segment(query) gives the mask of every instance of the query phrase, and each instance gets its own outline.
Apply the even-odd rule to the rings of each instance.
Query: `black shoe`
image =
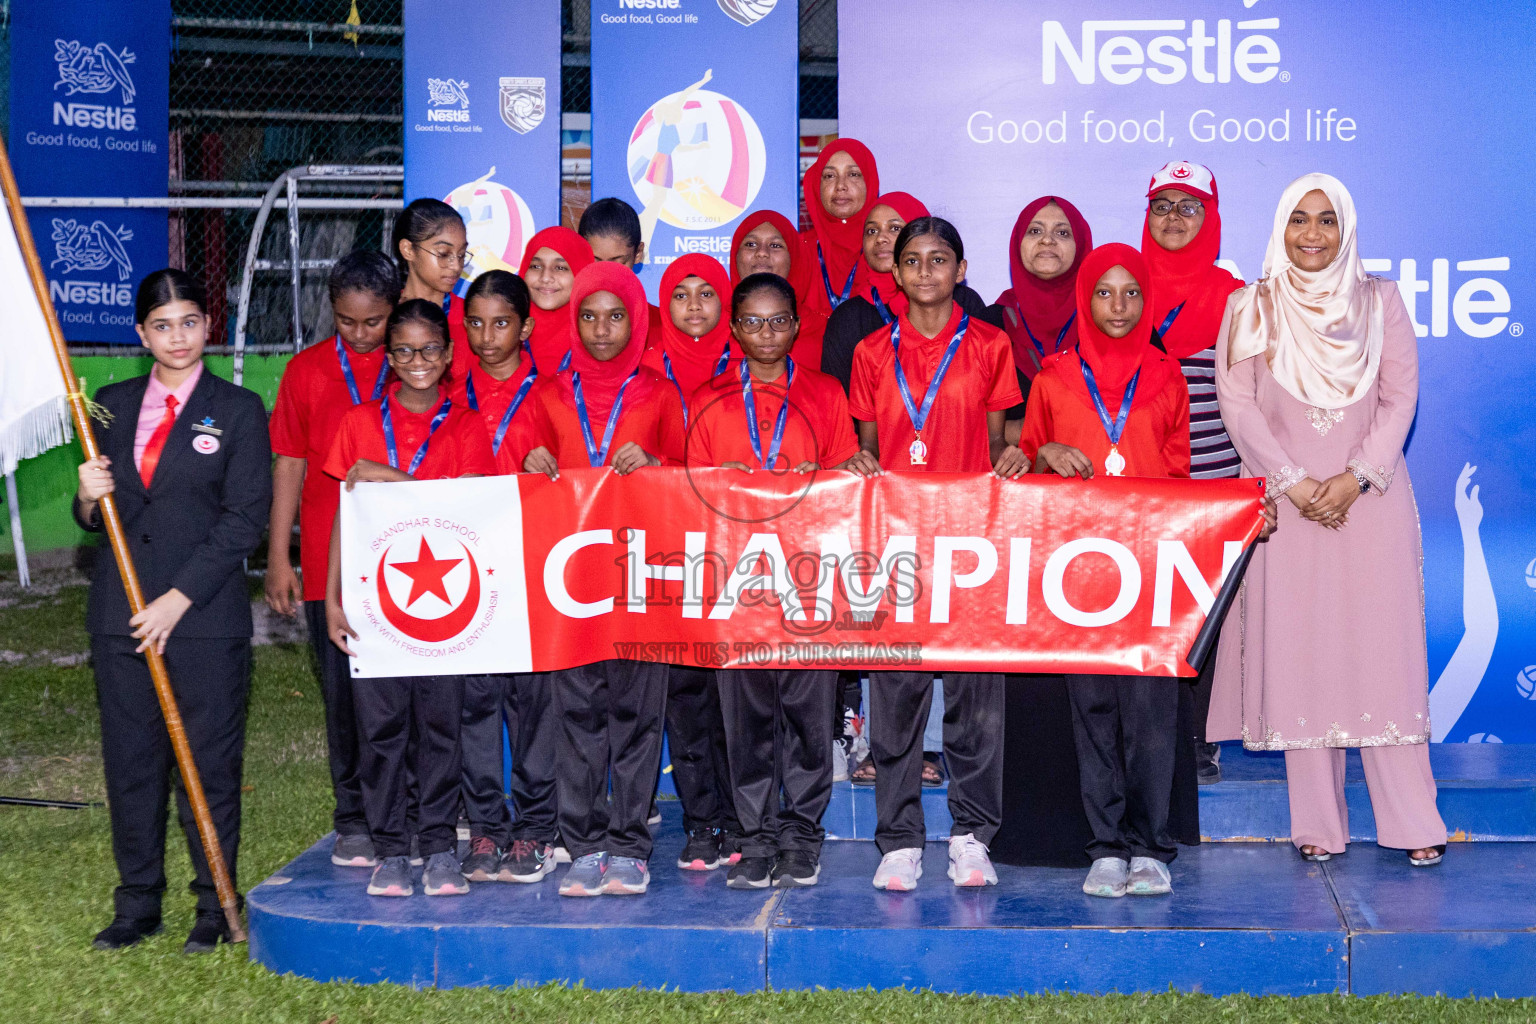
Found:
[[[772,857],[743,857],[728,871],[727,882],[728,887],[740,889],[760,889],[770,887],[774,862]]]
[[[222,911],[199,911],[183,948],[183,954],[212,953],[220,941],[229,942],[228,926]]]
[[[113,920],[111,924],[96,935],[93,941],[94,949],[108,950],[125,948],[136,944],[145,938],[157,934],[163,930],[160,917],[148,918],[134,918],[118,915]]]
[[[1223,777],[1220,766],[1220,746],[1216,744],[1202,744],[1196,746],[1197,778],[1198,785],[1213,785],[1219,783]]]
[[[810,851],[796,850],[780,851],[775,862],[772,873],[773,885],[777,887],[802,887],[816,885],[819,879],[819,857]]]
[[[724,828],[719,831],[719,859],[721,864],[735,865],[741,860],[744,835],[739,831],[728,828]]]
[[[682,869],[696,871],[713,871],[721,864],[719,831],[712,828],[698,828],[689,831],[687,843],[678,857],[677,864]]]

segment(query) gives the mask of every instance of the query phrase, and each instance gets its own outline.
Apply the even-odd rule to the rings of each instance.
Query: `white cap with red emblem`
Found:
[[[1217,187],[1213,173],[1204,165],[1181,160],[1170,162],[1157,171],[1151,179],[1147,193],[1149,198],[1164,189],[1175,188],[1207,201],[1216,199]]]

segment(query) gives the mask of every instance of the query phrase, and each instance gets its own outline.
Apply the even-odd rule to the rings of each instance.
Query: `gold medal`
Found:
[[[1119,452],[1117,446],[1112,444],[1105,460],[1105,470],[1108,475],[1117,477],[1122,475],[1127,465],[1126,459]]]

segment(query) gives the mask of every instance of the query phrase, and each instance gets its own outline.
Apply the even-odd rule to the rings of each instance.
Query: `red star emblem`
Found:
[[[487,568],[486,571],[487,576],[493,576],[495,570],[492,568]]]
[[[367,576],[361,576],[360,581],[365,584],[369,581]]]
[[[430,593],[442,600],[445,604],[450,604],[444,581],[446,574],[463,560],[459,559],[438,560],[432,553],[426,539],[422,537],[416,562],[390,563],[391,567],[409,576],[413,581],[405,607],[409,608],[421,595]]]

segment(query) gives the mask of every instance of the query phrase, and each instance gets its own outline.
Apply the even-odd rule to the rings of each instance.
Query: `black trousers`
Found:
[[[685,830],[714,828],[739,831],[740,825],[732,801],[725,729],[715,669],[669,665],[666,710],[666,738],[672,766],[673,781],[683,810]]]
[[[359,678],[353,681],[353,701],[359,741],[359,776],[366,818],[378,857],[407,856],[413,831],[419,836],[422,856],[453,850],[460,802],[460,734],[463,681],[461,676]],[[409,805],[412,774],[416,790],[416,812],[413,829]]]
[[[363,806],[361,787],[358,776],[358,743],[352,693],[352,681],[348,659],[329,639],[327,632],[324,600],[304,601],[304,612],[310,641],[316,660],[325,718],[328,757],[335,803],[333,826],[340,835],[367,834],[369,830]]]
[[[113,894],[116,914],[138,918],[159,918],[166,884],[164,863],[168,800],[175,758],[144,655],[133,653],[139,642],[130,637],[94,634],[91,641],[101,725],[103,761],[112,832],[113,855],[121,881]],[[172,686],[232,884],[235,880],[241,821],[241,783],[251,665],[250,638],[181,638],[173,635],[167,642],[165,655]],[[190,886],[200,910],[219,911],[219,902],[185,791],[178,778],[175,790],[178,815],[187,839],[195,876]]]
[[[609,660],[550,674],[558,725],[556,742],[559,833],[573,859],[599,852],[644,859],[650,857],[652,840],[647,821],[659,769],[667,693],[668,665],[625,660]]]
[[[1086,849],[1091,859],[1149,857],[1169,864],[1176,856],[1176,847],[1169,833],[1169,810],[1173,791],[1176,750],[1179,744],[1179,689],[1187,684],[1181,680],[1107,675],[1067,675],[1083,805],[1094,837]]]
[[[461,718],[462,799],[472,835],[489,837],[504,849],[514,838],[550,843],[557,837],[555,749],[557,721],[552,705],[550,673],[463,676],[464,693]],[[505,801],[502,733],[504,720],[512,751],[511,793],[515,820]]]
[[[945,760],[949,770],[948,803],[953,821],[951,835],[973,834],[980,843],[990,844],[1001,823],[1004,740],[1004,676],[998,673],[944,673],[943,691],[945,707],[943,724]],[[876,771],[877,844],[882,854],[904,848],[923,847],[927,835],[921,806],[922,740],[932,701],[934,672],[870,672],[870,713],[876,727],[871,731],[871,752]]]
[[[836,671],[730,670],[718,672],[719,693],[727,737],[732,798],[745,838],[741,853],[747,857],[771,857],[781,850],[797,850],[818,853],[825,835],[820,822],[830,800],[832,789],[833,712],[839,699]]]

